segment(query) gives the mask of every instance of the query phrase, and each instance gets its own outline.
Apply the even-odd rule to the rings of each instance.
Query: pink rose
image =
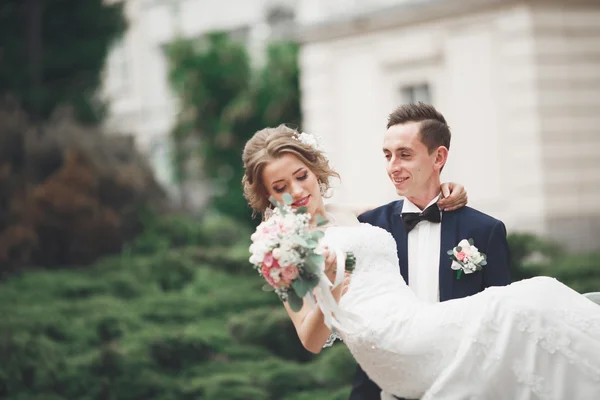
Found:
[[[281,275],[284,281],[288,284],[290,284],[298,275],[298,271],[297,267],[293,266],[286,266],[281,269]]]
[[[261,269],[262,274],[268,284],[274,287],[279,287],[278,283],[279,279],[275,279],[271,274],[271,268],[270,268],[265,265],[263,265]]]
[[[294,227],[294,226],[287,222],[283,221],[280,221],[278,225],[279,229],[278,229],[281,234],[286,234],[293,231]]]
[[[462,252],[464,253],[466,257],[471,257],[472,255],[472,250],[470,246],[469,246],[462,248]]]
[[[465,259],[466,255],[464,251],[461,251],[456,254],[456,258],[460,261],[463,261]]]
[[[271,267],[274,261],[274,258],[271,252],[265,254],[263,260],[263,264],[267,266],[267,267]]]
[[[274,280],[271,278],[270,273],[270,268],[267,266],[263,264],[262,269],[261,267],[261,272],[268,284],[275,287],[276,286]]]
[[[264,226],[262,229],[262,234],[267,237],[271,237],[275,236],[278,232],[278,226],[276,225],[267,225],[269,226]]]

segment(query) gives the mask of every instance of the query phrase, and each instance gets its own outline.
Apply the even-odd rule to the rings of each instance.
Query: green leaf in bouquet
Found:
[[[471,237],[469,240],[468,238],[468,243],[472,246],[474,245],[474,241]]]
[[[269,199],[270,202],[273,206],[278,207],[279,207],[280,203],[279,202],[274,196],[270,196]]]
[[[314,253],[308,257],[308,260],[310,260],[310,262],[317,266],[321,265],[325,260],[324,256]]]
[[[304,263],[303,266],[304,270],[309,274],[316,274],[318,271],[318,265],[308,258],[307,258]]]
[[[304,279],[300,277],[292,281],[292,286],[296,293],[299,297],[304,297],[306,294],[308,290],[308,286]]]
[[[306,241],[307,245],[306,247],[309,249],[315,249],[317,247],[318,243],[317,241],[311,238]]]
[[[453,250],[448,250],[447,253],[448,255],[453,256],[454,252],[453,254]]]
[[[305,238],[300,235],[294,235],[293,239],[294,243],[295,243],[303,247],[308,247],[308,243],[305,239]]]
[[[326,233],[320,230],[315,230],[311,232],[312,236],[315,240],[319,240],[323,237],[324,237],[325,234]]]
[[[282,196],[282,198],[285,204],[287,205],[291,205],[293,202],[293,197],[288,193],[284,193]]]
[[[300,311],[303,305],[303,303],[302,299],[298,296],[294,290],[290,290],[289,292],[288,290],[288,295],[287,300],[288,304],[293,311],[296,312]]]
[[[307,285],[309,291],[316,287],[318,285],[319,279],[317,275],[315,274],[307,274],[305,281]]]
[[[271,292],[275,290],[272,286],[268,284],[264,284],[262,287],[262,290],[266,292]]]
[[[316,222],[318,227],[320,227],[326,225],[329,221],[321,216],[319,215],[317,215],[316,218]]]
[[[478,265],[483,266],[487,265],[487,261],[485,260],[484,260]]]
[[[297,214],[304,214],[308,212],[308,208],[305,206],[301,206],[303,207],[300,207],[296,210]]]
[[[462,251],[462,247],[461,246],[457,246],[456,249],[457,252],[461,252]]]

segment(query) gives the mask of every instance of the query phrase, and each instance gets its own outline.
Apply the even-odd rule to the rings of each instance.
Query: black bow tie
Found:
[[[411,213],[407,212],[401,214],[404,227],[408,234],[420,221],[426,220],[431,222],[440,223],[441,221],[441,216],[440,211],[436,203],[426,208],[423,212],[419,213]]]

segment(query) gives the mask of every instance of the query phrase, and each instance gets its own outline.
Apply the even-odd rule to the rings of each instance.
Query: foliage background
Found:
[[[50,117],[57,108],[65,105],[72,106],[79,122],[94,123],[101,121],[106,108],[97,97],[95,90],[100,83],[102,67],[111,43],[123,33],[126,28],[122,2],[108,3],[101,0],[66,0],[56,1],[34,0],[3,0],[0,6],[0,94],[9,93],[20,100],[21,106],[35,121],[42,121]]]
[[[179,39],[169,47],[167,52],[170,63],[170,82],[179,99],[181,108],[177,123],[172,132],[172,137],[175,145],[174,162],[177,180],[182,183],[187,179],[198,179],[197,171],[201,171],[203,177],[207,182],[212,195],[208,210],[250,222],[250,211],[244,198],[241,186],[243,171],[241,155],[245,142],[258,130],[268,126],[276,126],[283,122],[298,126],[301,120],[299,97],[298,45],[290,40],[269,43],[264,66],[254,69],[244,45],[231,39],[223,32],[214,32],[199,40]]]

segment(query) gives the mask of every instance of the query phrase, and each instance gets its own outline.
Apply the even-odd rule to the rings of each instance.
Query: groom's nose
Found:
[[[393,157],[389,160],[388,165],[388,170],[391,172],[397,172],[401,170],[402,168],[402,163],[400,159],[400,158]]]

